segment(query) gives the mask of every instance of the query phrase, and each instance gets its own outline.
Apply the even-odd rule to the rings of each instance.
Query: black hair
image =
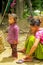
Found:
[[[32,26],[36,26],[34,25],[40,26],[40,22],[41,23],[39,19],[32,19],[30,22],[31,27]]]

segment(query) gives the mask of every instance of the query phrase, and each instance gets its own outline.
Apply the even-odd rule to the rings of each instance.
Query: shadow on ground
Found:
[[[14,60],[14,58],[8,57],[4,58],[3,59],[1,62],[2,63],[5,62],[3,63],[8,62],[13,62]]]

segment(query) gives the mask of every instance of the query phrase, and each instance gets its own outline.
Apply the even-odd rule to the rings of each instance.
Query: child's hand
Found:
[[[18,44],[18,41],[14,40],[14,44]]]

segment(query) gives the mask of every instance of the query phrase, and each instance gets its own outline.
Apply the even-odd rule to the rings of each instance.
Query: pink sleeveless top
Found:
[[[41,28],[36,32],[35,36],[36,38],[40,38],[40,43],[43,44],[43,28]]]

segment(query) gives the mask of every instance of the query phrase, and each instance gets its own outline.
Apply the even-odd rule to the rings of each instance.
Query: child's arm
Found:
[[[14,44],[18,44],[18,40],[19,34],[19,27],[17,27],[19,26],[15,27],[13,33],[14,31],[14,36],[16,32],[15,41],[14,39]]]

